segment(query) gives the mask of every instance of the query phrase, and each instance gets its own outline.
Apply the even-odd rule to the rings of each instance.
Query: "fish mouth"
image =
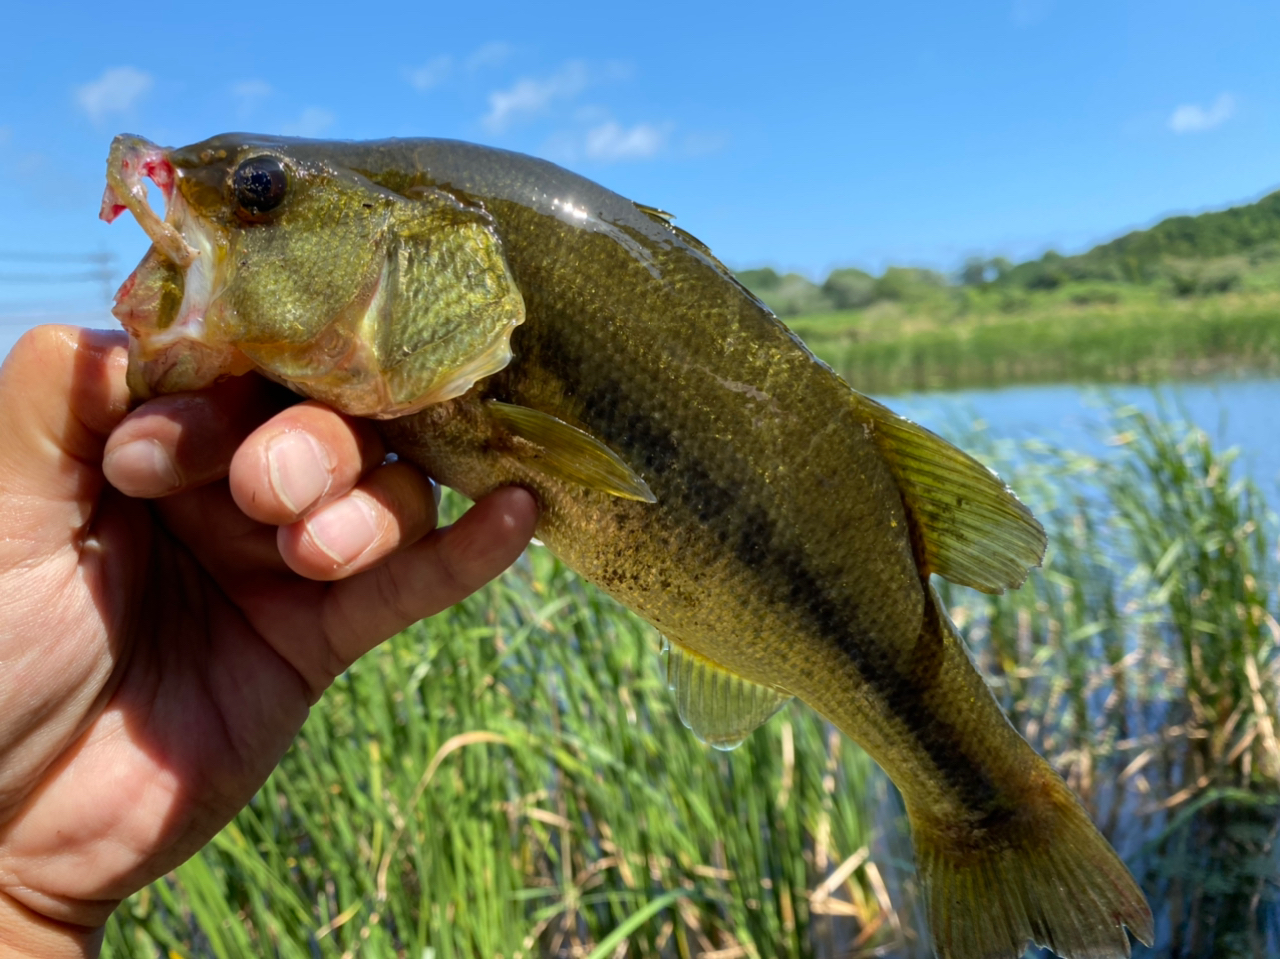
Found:
[[[226,243],[218,228],[193,210],[178,187],[179,174],[170,159],[171,151],[135,135],[119,135],[111,145],[100,218],[109,223],[128,209],[152,241],[152,247],[117,291],[112,312],[130,334],[127,383],[136,400],[147,399],[155,395],[204,388],[223,376],[244,374],[254,365],[232,345],[213,341],[206,319],[223,284]],[[159,217],[149,203],[145,178],[159,187],[165,201],[165,217]]]

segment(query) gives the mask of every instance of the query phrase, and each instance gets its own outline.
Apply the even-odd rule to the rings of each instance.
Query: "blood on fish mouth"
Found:
[[[131,176],[130,168],[134,165],[128,158],[124,158],[121,163],[122,178],[128,183],[133,178],[140,182],[142,178],[149,178],[162,192],[167,207],[171,200],[175,175],[172,165],[164,155],[145,157]],[[129,207],[121,201],[110,184],[105,190],[100,218],[110,223]]]

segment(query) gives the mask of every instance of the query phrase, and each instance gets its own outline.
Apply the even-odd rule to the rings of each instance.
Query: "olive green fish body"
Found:
[[[1152,919],[1141,892],[1062,782],[1006,721],[928,583],[933,572],[993,592],[1019,583],[1043,550],[1043,531],[992,474],[944,442],[848,388],[670,218],[543,161],[447,140],[338,144],[230,136],[153,156],[144,141],[117,142],[116,153],[172,162],[179,195],[164,227],[139,219],[174,265],[185,256],[181,243],[203,250],[185,270],[187,290],[223,290],[173,306],[175,267],[155,267],[126,283],[118,310],[137,342],[130,375],[140,391],[189,388],[249,365],[353,413],[379,416],[389,447],[472,498],[513,482],[535,490],[542,507],[538,536],[569,565],[655,625],[672,643],[669,673],[684,721],[709,743],[730,747],[795,695],[866,747],[900,788],[910,812],[937,950],[945,957],[1018,956],[1032,939],[1068,956],[1128,956],[1124,925],[1149,941]],[[134,207],[128,179],[110,173],[105,213]],[[198,341],[194,361],[180,347],[182,335]]]
[[[445,146],[464,153],[458,172],[433,162],[424,148],[414,157],[423,177],[463,192],[494,214],[509,264],[526,301],[527,320],[512,337],[516,360],[457,403],[474,407],[489,399],[544,410],[596,437],[639,472],[657,498],[652,505],[549,482],[515,456],[467,444],[478,428],[469,422],[453,444],[441,443],[440,413],[429,411],[383,424],[392,446],[471,497],[513,481],[536,488],[545,511],[538,535],[566,562],[678,642],[741,677],[797,695],[857,739],[911,792],[935,791],[940,766],[950,770],[948,805],[970,798],[1016,803],[992,784],[1011,779],[983,772],[993,751],[1019,753],[999,766],[1036,761],[1005,721],[952,633],[936,628],[928,587],[912,552],[910,530],[897,483],[870,435],[876,427],[864,401],[818,361],[714,260],[630,202],[556,168],[554,186],[512,185],[500,166],[487,184],[467,147]],[[587,232],[556,214],[570,203],[615,227]],[[959,703],[977,698],[979,717],[962,733],[951,716]],[[524,203],[507,198],[519,188],[528,192]],[[568,203],[554,204],[556,187],[568,194]]]

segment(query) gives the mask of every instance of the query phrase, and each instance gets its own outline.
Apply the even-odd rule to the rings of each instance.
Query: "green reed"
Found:
[[[105,953],[112,957],[616,957],[926,955],[899,807],[863,753],[802,706],[791,706],[731,754],[709,751],[681,727],[670,702],[654,632],[534,546],[511,573],[459,606],[398,636],[345,673],[316,708],[286,760],[249,807],[194,860],[127,901],[109,926]],[[1275,844],[1280,821],[1276,719],[1280,655],[1274,521],[1261,497],[1199,431],[1127,411],[1116,420],[1116,455],[1104,462],[1033,445],[1019,450],[1009,478],[1050,530],[1047,560],[1021,590],[993,598],[939,584],[997,695],[1017,725],[1077,789],[1153,898],[1164,955],[1261,955],[1280,947]],[[1011,451],[987,445],[994,463]]]

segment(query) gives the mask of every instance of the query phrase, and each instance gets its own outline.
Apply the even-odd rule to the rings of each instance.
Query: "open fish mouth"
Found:
[[[226,375],[239,375],[253,366],[233,345],[213,342],[205,320],[220,288],[226,245],[217,228],[192,210],[179,187],[179,175],[169,157],[170,151],[143,138],[127,134],[115,137],[110,150],[100,218],[109,223],[128,209],[151,240],[153,246],[117,291],[112,312],[130,334],[128,385],[136,398],[143,399],[162,393],[199,389]],[[166,210],[162,219],[150,205],[145,179],[151,179],[163,195]]]

